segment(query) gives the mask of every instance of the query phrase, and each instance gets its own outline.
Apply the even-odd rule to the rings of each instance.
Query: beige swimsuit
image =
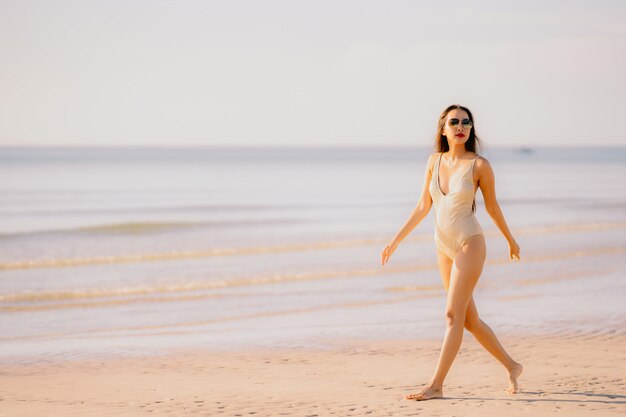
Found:
[[[435,216],[435,245],[453,260],[457,252],[471,236],[484,234],[472,211],[475,194],[473,178],[473,168],[477,157],[469,162],[464,162],[465,166],[463,166],[450,178],[448,194],[444,195],[440,188],[439,177],[439,168],[442,152],[434,166],[429,189],[433,201]]]

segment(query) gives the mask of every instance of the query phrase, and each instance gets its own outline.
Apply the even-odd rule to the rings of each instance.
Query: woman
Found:
[[[491,329],[479,317],[472,294],[482,270],[486,255],[485,239],[480,226],[474,217],[475,205],[475,192],[480,186],[487,212],[508,241],[510,258],[519,260],[520,249],[509,229],[496,199],[494,174],[488,161],[477,155],[476,148],[480,144],[473,122],[473,117],[469,109],[459,105],[451,105],[443,111],[439,119],[436,141],[437,152],[429,157],[420,201],[403,227],[381,253],[381,264],[385,265],[399,244],[425,218],[434,202],[435,212],[435,239],[439,269],[447,295],[446,311],[447,329],[440,355],[434,375],[429,384],[417,393],[407,395],[406,399],[423,400],[443,397],[442,385],[461,344],[464,328],[468,329],[480,343],[504,365],[509,375],[509,393],[515,393],[518,389],[517,379],[523,370],[522,365],[512,359],[504,349]]]

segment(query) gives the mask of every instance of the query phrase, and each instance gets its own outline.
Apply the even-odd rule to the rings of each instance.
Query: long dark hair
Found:
[[[447,115],[451,110],[457,109],[465,111],[472,122],[473,126],[470,132],[468,140],[465,143],[465,149],[475,153],[478,155],[478,149],[481,149],[483,145],[476,133],[476,128],[471,111],[467,108],[458,104],[454,104],[447,107],[441,114],[438,121],[438,125],[435,140],[435,152],[447,152],[450,148],[447,138],[443,134]]]
[[[447,138],[443,135],[446,119],[449,112],[455,109],[462,110],[466,112],[473,125],[470,131],[469,137],[465,144],[465,150],[479,154],[478,149],[482,149],[483,145],[476,133],[476,128],[471,111],[467,108],[458,104],[454,104],[447,107],[441,114],[438,121],[438,126],[436,135],[435,148],[435,152],[448,152],[450,148]],[[476,211],[475,197],[472,204],[472,212]]]

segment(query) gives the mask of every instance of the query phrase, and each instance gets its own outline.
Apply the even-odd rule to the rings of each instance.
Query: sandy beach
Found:
[[[520,380],[520,393],[513,395],[506,393],[506,374],[501,366],[466,332],[461,350],[444,386],[444,399],[419,402],[404,399],[404,395],[413,391],[429,379],[436,362],[440,345],[439,340],[389,341],[337,340],[335,349],[271,349],[227,352],[183,351],[162,356],[57,362],[44,365],[5,366],[0,378],[1,416],[134,416],[143,415],[176,416],[198,415],[205,416],[450,416],[616,416],[626,413],[626,335],[613,333],[566,333],[539,336],[505,335],[501,337],[514,357],[526,366]]]

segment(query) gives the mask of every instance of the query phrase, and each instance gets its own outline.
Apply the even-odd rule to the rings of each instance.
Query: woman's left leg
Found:
[[[507,391],[512,394],[518,392],[518,384],[517,379],[522,372],[523,366],[511,358],[499,341],[493,331],[485,322],[480,319],[472,296],[466,311],[465,328],[472,333],[476,340],[489,352],[504,365],[509,375],[509,387]]]
[[[466,311],[474,289],[482,271],[486,255],[486,248],[484,236],[478,235],[470,238],[464,246],[456,254],[450,274],[450,286],[448,292],[446,309],[447,329],[435,374],[427,388],[416,394],[406,395],[407,399],[423,400],[442,397],[442,389],[444,380],[460,347],[463,335]]]

